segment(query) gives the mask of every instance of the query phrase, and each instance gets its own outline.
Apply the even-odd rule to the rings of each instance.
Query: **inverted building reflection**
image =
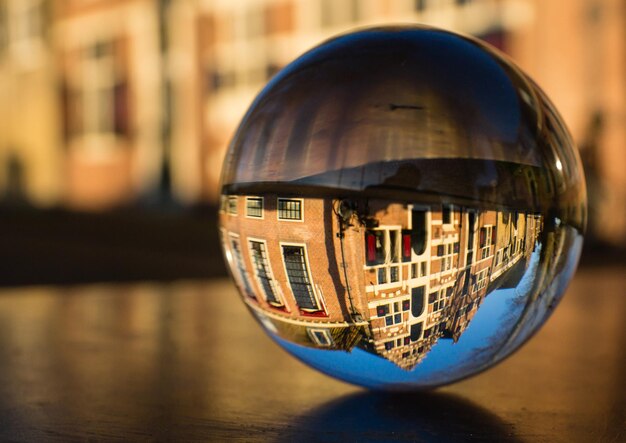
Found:
[[[497,288],[515,287],[524,274],[543,227],[541,214],[502,207],[480,208],[458,203],[420,203],[367,197],[301,196],[265,192],[250,194],[223,194],[220,214],[224,249],[236,282],[247,305],[266,328],[280,337],[300,345],[321,349],[349,351],[356,347],[389,360],[402,369],[410,370],[420,363],[439,340],[448,339],[456,343],[468,327],[485,298]]]

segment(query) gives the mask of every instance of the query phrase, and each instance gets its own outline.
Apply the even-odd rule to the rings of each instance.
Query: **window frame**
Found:
[[[304,222],[304,200],[305,199],[301,198],[277,197],[276,212],[278,221],[297,222]],[[296,219],[297,218],[282,218],[280,214],[281,212],[280,205],[281,201],[288,201],[299,202],[300,206],[300,218]]]
[[[307,334],[313,343],[321,347],[330,347],[334,345],[334,341],[331,333],[329,329],[323,328],[312,328],[306,327]],[[321,333],[327,341],[327,343],[321,343],[316,333]]]
[[[266,302],[272,306],[281,309],[287,308],[279,286],[272,268],[266,240],[252,237],[247,238],[248,251],[250,255],[250,260],[252,264],[254,273],[254,277]],[[252,243],[259,243],[263,245],[265,253],[265,257],[264,257],[266,267],[265,271],[267,275],[268,282],[273,292],[273,295],[276,300],[275,304],[269,300],[262,281],[255,263]]]
[[[246,196],[245,199],[245,216],[246,218],[255,219],[260,219],[260,220],[264,219],[265,205],[263,196]],[[261,204],[260,207],[260,215],[251,215],[249,211],[249,209],[250,209],[248,205],[250,201],[254,201],[255,200],[259,200]]]

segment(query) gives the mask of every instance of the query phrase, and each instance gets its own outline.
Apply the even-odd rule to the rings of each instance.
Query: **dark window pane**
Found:
[[[429,303],[434,303],[437,299],[437,292],[434,292],[429,294]]]
[[[446,205],[445,204],[442,208],[442,221],[444,224],[448,224],[451,223],[451,207]]]
[[[387,305],[381,305],[377,307],[377,315],[380,317],[382,317],[388,314],[389,312],[389,306]]]
[[[387,282],[386,275],[386,269],[384,268],[379,268],[378,271],[378,282],[379,284],[383,284]]]
[[[427,231],[426,230],[426,212],[422,210],[412,210],[412,248],[416,255],[420,255],[425,252],[426,244]]]
[[[423,313],[424,307],[424,299],[425,289],[422,285],[421,287],[412,288],[411,299],[411,312],[414,317],[419,317]]]
[[[422,328],[423,324],[421,322],[416,324],[411,325],[410,332],[410,339],[411,341],[415,341],[419,340],[422,333]]]

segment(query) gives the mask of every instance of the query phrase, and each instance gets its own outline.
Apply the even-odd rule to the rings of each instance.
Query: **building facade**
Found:
[[[515,286],[526,268],[541,228],[541,216],[510,210],[483,210],[454,205],[417,205],[377,199],[343,200],[326,197],[296,197],[272,192],[261,195],[223,195],[220,216],[223,247],[231,270],[245,302],[268,329],[284,339],[315,348],[349,350],[356,346],[392,362],[403,369],[410,370],[422,360],[439,339],[446,338],[457,341],[469,325],[483,299],[502,283]],[[513,268],[518,278],[511,279]]]

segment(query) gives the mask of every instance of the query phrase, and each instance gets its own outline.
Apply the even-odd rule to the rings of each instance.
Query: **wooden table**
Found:
[[[227,280],[64,287],[49,286],[0,290],[0,440],[28,441],[125,440],[284,441],[512,441],[527,442],[626,441],[626,268],[600,268],[580,270],[558,309],[541,332],[518,353],[486,373],[463,382],[430,392],[399,395],[375,393],[335,381],[306,367],[282,351],[261,332]]]

